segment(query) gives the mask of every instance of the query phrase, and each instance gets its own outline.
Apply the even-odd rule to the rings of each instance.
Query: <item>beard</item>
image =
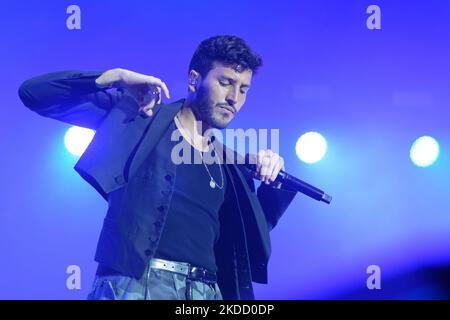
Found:
[[[213,128],[219,129],[223,129],[227,127],[233,118],[233,117],[225,115],[220,112],[220,104],[216,104],[209,98],[208,91],[201,85],[198,90],[197,95],[192,107],[193,112],[197,119],[202,121],[206,123]]]

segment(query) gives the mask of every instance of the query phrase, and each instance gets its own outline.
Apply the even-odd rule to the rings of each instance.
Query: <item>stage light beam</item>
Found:
[[[316,163],[323,159],[327,151],[327,144],[326,140],[320,133],[316,132],[307,132],[300,136],[300,137],[297,141],[295,149],[296,149],[296,153],[299,159],[304,162],[310,164]]]
[[[77,126],[73,126],[66,131],[64,138],[64,142],[67,150],[72,154],[76,156],[81,156],[84,152],[92,140],[95,134],[94,130],[80,127]]]
[[[429,136],[423,136],[415,140],[411,147],[410,152],[410,157],[412,162],[417,166],[422,167],[426,167],[430,166],[437,160],[439,156],[440,148],[438,143],[433,137]]]

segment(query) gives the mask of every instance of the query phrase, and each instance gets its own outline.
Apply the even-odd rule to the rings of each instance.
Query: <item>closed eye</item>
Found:
[[[234,85],[234,84],[233,80],[225,79],[221,79],[223,80],[219,80],[219,84],[224,87],[232,85]],[[249,89],[249,86],[247,85],[242,85],[240,89],[240,93],[245,95]]]

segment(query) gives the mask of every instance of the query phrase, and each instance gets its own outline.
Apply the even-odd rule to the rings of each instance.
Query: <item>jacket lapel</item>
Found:
[[[171,120],[182,105],[182,100],[166,105],[156,105],[153,117],[144,117],[137,114],[138,107],[133,98],[125,96],[112,108],[97,130],[93,140],[77,162],[74,168],[81,176],[85,180],[99,192],[106,201],[108,194],[124,185],[139,166],[158,141],[169,125]]]
[[[271,248],[269,232],[263,209],[262,208],[255,192],[251,190],[249,184],[253,184],[253,177],[249,176],[246,178],[241,170],[247,170],[243,165],[245,158],[235,151],[229,148],[216,140],[214,144],[218,154],[222,156],[221,161],[226,163],[225,168],[231,176],[236,178],[232,179],[231,183],[235,183],[236,190],[243,190],[243,196],[236,195],[236,201],[247,201],[247,203],[240,206],[243,210],[244,208],[248,209],[241,213],[248,232],[255,232],[259,239],[260,240],[255,242],[262,244],[262,247],[264,258],[269,259],[271,252]],[[256,225],[256,229],[251,230]]]
[[[158,105],[159,110],[155,110],[155,116],[146,119],[151,119],[152,125],[150,125],[150,121],[145,129],[142,137],[136,148],[129,158],[129,170],[124,169],[127,173],[127,177],[133,177],[140,166],[159,141],[164,133],[179,110],[183,106],[184,99],[167,105]]]

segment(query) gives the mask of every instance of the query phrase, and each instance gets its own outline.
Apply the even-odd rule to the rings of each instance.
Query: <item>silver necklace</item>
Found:
[[[215,158],[219,164],[219,168],[221,176],[221,185],[219,185],[211,174],[208,167],[204,161],[203,156],[201,151],[199,151],[202,161],[203,164],[210,178],[210,182],[209,184],[212,189],[213,189],[217,186],[220,190],[223,189],[224,184],[224,180],[220,161],[216,153],[216,150],[213,143],[212,143],[210,139],[208,139],[208,144],[212,144],[213,146],[213,150]],[[192,144],[192,147],[194,144],[194,140],[182,124],[178,114],[176,114],[176,119],[180,125],[180,126],[185,133],[188,137]],[[195,151],[196,149],[197,148],[193,147]]]

